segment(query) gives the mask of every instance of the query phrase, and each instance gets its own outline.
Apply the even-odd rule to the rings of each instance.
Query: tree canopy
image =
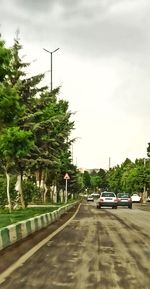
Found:
[[[5,173],[7,167],[7,176],[10,168],[12,174],[20,175],[20,190],[22,190],[21,183],[25,175],[35,180],[38,174],[38,182],[40,187],[41,181],[50,186],[54,184],[60,187],[61,181],[66,171],[72,175],[70,185],[70,191],[77,187],[78,179],[76,176],[76,167],[72,165],[71,152],[70,147],[73,141],[70,136],[71,132],[74,127],[74,123],[71,119],[72,113],[69,109],[69,104],[66,100],[58,99],[59,87],[49,92],[47,86],[42,86],[40,82],[44,79],[44,74],[39,74],[28,77],[25,69],[30,67],[30,63],[25,62],[21,54],[22,47],[17,36],[11,48],[7,48],[4,41],[0,40],[0,62],[1,66],[0,75],[0,146],[1,169],[5,167]],[[23,191],[22,196],[23,200]]]

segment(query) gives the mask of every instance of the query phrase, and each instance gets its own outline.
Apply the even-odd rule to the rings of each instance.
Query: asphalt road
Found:
[[[115,210],[105,208],[98,210],[93,203],[89,203],[83,202],[81,205],[77,214],[65,228],[48,241],[39,249],[15,270],[0,284],[0,289],[68,289],[122,289],[150,289],[150,205],[133,205],[133,209],[123,208],[119,208]],[[17,246],[15,249],[17,254]],[[5,259],[8,253],[6,252]]]

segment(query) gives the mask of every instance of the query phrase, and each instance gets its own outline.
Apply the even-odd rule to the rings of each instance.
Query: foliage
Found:
[[[91,175],[90,181],[91,185],[91,187],[95,192],[97,188],[100,187],[100,176],[96,175]]]
[[[91,180],[90,175],[88,171],[84,171],[83,175],[83,179],[84,187],[89,188],[91,187]]]
[[[106,171],[100,168],[98,172],[94,170],[90,173],[86,171],[84,172],[83,177],[83,181],[90,190],[105,190],[114,191],[115,193],[124,192],[131,194],[134,192],[143,193],[145,187],[148,193],[150,193],[150,159],[136,159],[134,163],[129,159],[127,158],[120,166],[118,165]]]
[[[108,188],[108,190],[113,191],[116,193],[121,191],[121,183],[120,185],[121,177],[121,171],[119,166],[117,166],[115,167],[110,169],[107,174]]]
[[[23,106],[22,108],[19,104],[19,97],[17,93],[15,88],[13,88],[9,85],[8,84],[0,83],[0,120],[1,128],[11,126],[16,124],[19,118],[23,112]]]
[[[33,202],[33,203],[35,202],[36,204],[36,200],[40,200],[41,194],[40,195],[40,190],[32,180],[24,179],[26,180],[23,180],[22,186],[24,194],[25,205],[27,208],[27,205]]]
[[[11,58],[11,49],[6,48],[5,46],[5,42],[0,38],[0,82],[4,81],[9,74],[10,72],[10,66],[9,66]]]
[[[11,128],[5,129],[3,133],[0,137],[0,155],[5,158],[7,159],[8,158],[16,160],[18,160],[22,158],[27,157],[29,153],[34,146],[34,142],[32,138],[32,132],[30,131],[26,131],[22,130],[18,127],[13,127]]]
[[[24,62],[21,53],[22,47],[17,36],[11,49],[7,49],[3,41],[0,42],[0,62],[2,69],[0,77],[0,122],[1,126],[0,135],[0,143],[1,169],[8,175],[9,172],[21,175],[21,179],[26,172],[31,176],[35,175],[35,171],[39,171],[41,176],[44,170],[47,176],[45,180],[49,186],[54,184],[61,188],[64,184],[63,176],[67,171],[71,176],[69,187],[70,192],[73,192],[80,187],[76,170],[76,167],[72,165],[70,147],[73,140],[70,140],[70,135],[75,123],[70,120],[72,114],[69,110],[69,104],[66,100],[58,99],[59,88],[54,89],[52,92],[47,91],[47,87],[39,85],[45,74],[34,75],[29,78],[25,70],[30,67],[30,63]],[[28,203],[31,199],[36,198],[36,191],[33,187],[33,194],[31,194],[33,184],[24,182],[22,188],[20,183],[20,195],[23,203],[23,187],[25,202]],[[26,190],[29,185],[29,191]]]
[[[150,143],[148,143],[147,152],[147,156],[150,157]]]

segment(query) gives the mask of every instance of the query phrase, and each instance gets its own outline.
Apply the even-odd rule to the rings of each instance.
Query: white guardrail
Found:
[[[60,218],[61,214],[62,215],[73,207],[78,203],[78,201],[73,203],[64,206],[52,212],[47,213],[22,221],[19,222],[0,229],[0,250],[1,250],[20,240],[37,231],[45,227],[46,227],[55,221]]]

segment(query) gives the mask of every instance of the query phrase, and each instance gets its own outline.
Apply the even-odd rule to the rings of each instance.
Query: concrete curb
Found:
[[[61,214],[62,215],[73,207],[80,202],[77,202],[79,201],[72,203],[64,206],[52,212],[43,214],[26,220],[24,221],[19,222],[0,229],[0,250],[1,250],[20,240],[37,231],[49,225],[60,218]]]

